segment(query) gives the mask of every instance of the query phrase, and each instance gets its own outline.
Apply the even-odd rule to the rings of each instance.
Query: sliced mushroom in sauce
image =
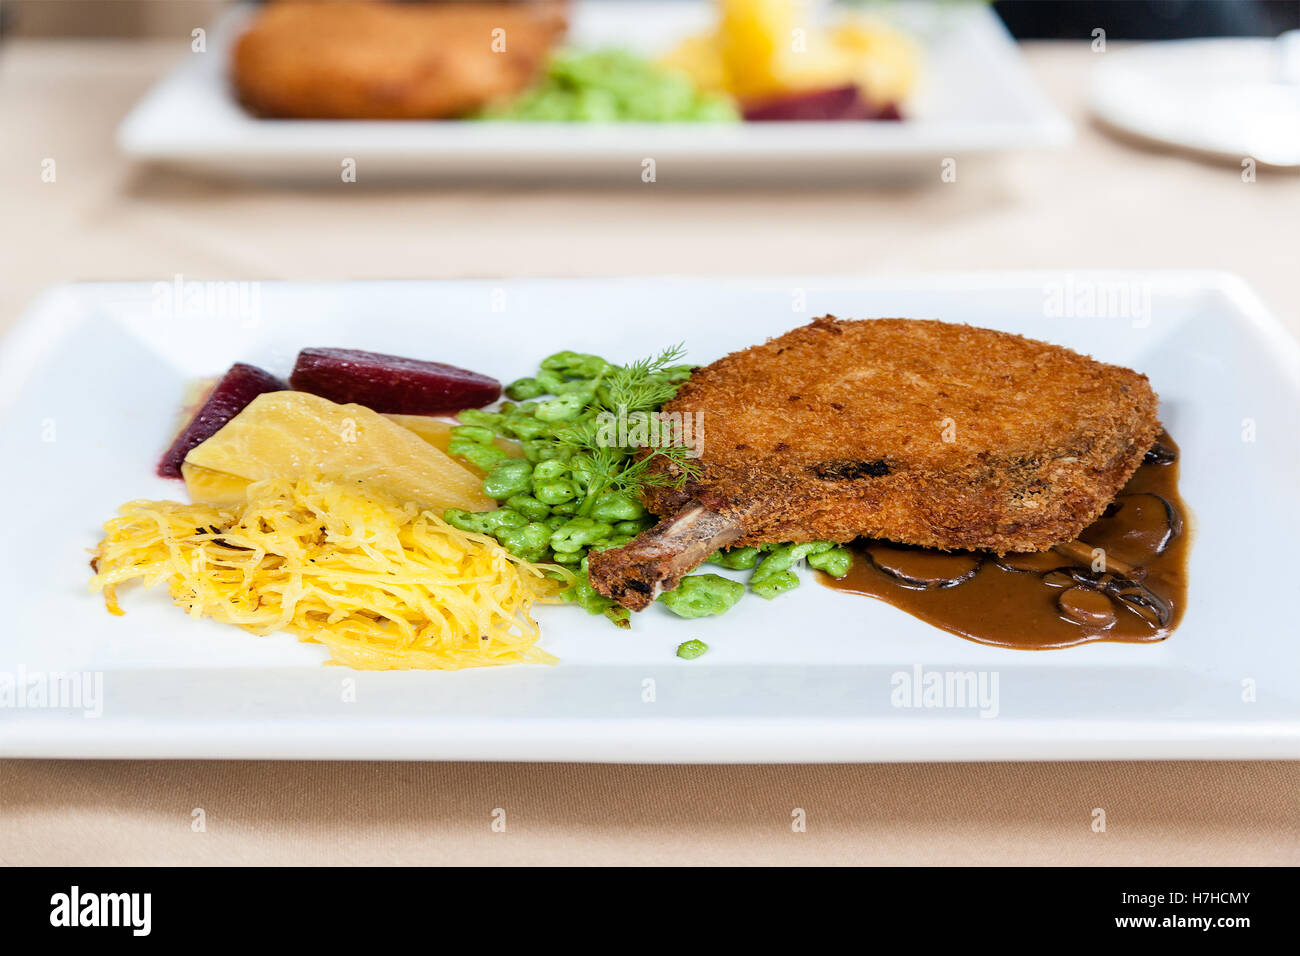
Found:
[[[946,552],[879,541],[870,541],[863,548],[877,568],[894,578],[906,587],[925,590],[951,588],[971,579],[984,561],[984,555],[973,552]]]

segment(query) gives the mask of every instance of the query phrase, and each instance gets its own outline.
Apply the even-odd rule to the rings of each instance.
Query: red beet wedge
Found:
[[[214,434],[241,411],[260,394],[289,389],[286,383],[260,368],[242,363],[235,363],[219,380],[189,423],[179,434],[158,464],[157,472],[161,477],[182,478],[181,465],[188,452]]]
[[[474,372],[444,364],[358,350],[329,348],[311,348],[300,351],[290,379],[292,388],[318,395],[338,403],[358,403],[380,413],[427,415],[483,406],[499,398],[502,386],[497,380]]]
[[[744,119],[753,122],[774,121],[838,121],[898,120],[902,117],[894,103],[878,108],[865,101],[856,86],[850,86],[806,92],[745,104]]]

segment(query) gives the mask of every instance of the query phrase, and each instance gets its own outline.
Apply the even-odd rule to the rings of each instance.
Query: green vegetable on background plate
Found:
[[[701,92],[685,74],[663,68],[622,50],[563,51],[553,55],[540,82],[514,99],[490,106],[478,114],[478,119],[546,122],[737,122],[742,118],[730,99],[721,95]]]

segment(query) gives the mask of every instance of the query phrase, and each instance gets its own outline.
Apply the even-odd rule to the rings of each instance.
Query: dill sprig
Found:
[[[627,412],[656,410],[674,396],[680,383],[666,378],[663,374],[675,366],[685,354],[684,346],[679,343],[664,350],[657,356],[642,359],[618,368],[611,373],[605,386],[607,411],[618,412],[621,407]]]
[[[645,447],[612,445],[608,440],[608,421],[602,413],[626,420],[631,414],[652,415],[675,395],[682,382],[684,366],[678,364],[686,351],[679,343],[652,356],[617,368],[610,372],[579,420],[560,432],[555,439],[562,452],[587,476],[586,493],[577,511],[578,515],[588,515],[600,495],[610,491],[639,496],[643,490],[654,487],[681,487],[688,479],[699,477],[700,469],[689,448],[675,444],[655,444]]]

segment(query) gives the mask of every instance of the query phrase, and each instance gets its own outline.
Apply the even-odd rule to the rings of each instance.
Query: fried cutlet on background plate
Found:
[[[899,319],[844,321],[827,316],[762,344],[733,353],[695,372],[663,411],[695,416],[701,473],[678,488],[652,488],[645,503],[664,520],[625,547],[591,555],[591,580],[599,590],[631,608],[642,609],[720,547],[816,540],[848,541],[863,536],[943,549],[1038,551],[1069,540],[1097,518],[1137,468],[1159,432],[1156,396],[1144,375],[1019,335],[936,321]]]
[[[431,119],[461,116],[497,98],[519,93],[536,79],[549,49],[565,28],[564,5],[558,2],[514,3],[481,2],[423,3],[289,0],[268,5],[236,43],[231,60],[231,80],[244,107],[262,116],[313,119]]]

